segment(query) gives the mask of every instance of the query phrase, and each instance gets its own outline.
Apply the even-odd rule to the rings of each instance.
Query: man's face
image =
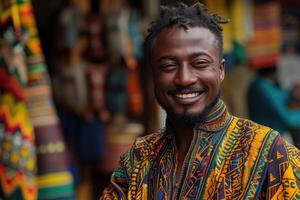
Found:
[[[215,101],[220,93],[220,86],[225,74],[224,71],[224,61],[220,56],[220,50],[215,35],[206,28],[200,27],[192,27],[186,30],[178,26],[175,26],[164,30],[159,34],[154,42],[153,59],[152,64],[156,98],[171,118],[179,119],[184,118],[198,119]]]

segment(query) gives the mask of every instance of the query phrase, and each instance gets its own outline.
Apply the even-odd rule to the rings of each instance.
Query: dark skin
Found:
[[[224,65],[224,60],[220,54],[220,48],[214,34],[206,28],[200,27],[191,27],[185,31],[182,27],[176,26],[170,28],[166,28],[159,34],[154,42],[154,47],[152,61],[153,77],[155,89],[156,97],[164,109],[167,111],[169,120],[175,134],[177,149],[177,163],[176,178],[178,179],[184,160],[192,141],[194,124],[181,121],[175,116],[198,116],[216,99],[220,91],[221,83],[225,76]]]

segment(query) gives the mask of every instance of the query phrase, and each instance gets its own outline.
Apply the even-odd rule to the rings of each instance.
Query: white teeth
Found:
[[[176,94],[176,97],[185,99],[186,98],[192,98],[197,96],[200,94],[197,92],[193,92],[195,93],[180,94]]]

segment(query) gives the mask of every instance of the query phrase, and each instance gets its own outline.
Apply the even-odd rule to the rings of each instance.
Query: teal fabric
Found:
[[[289,129],[300,128],[300,109],[291,110],[288,106],[291,96],[289,91],[284,90],[277,85],[273,83],[269,80],[265,78],[261,77],[256,77],[250,85],[247,95],[248,106],[248,110],[250,119],[256,122],[270,127],[282,133],[286,132]]]
[[[235,41],[233,43],[233,54],[237,63],[244,63],[247,59],[247,54],[245,46]]]

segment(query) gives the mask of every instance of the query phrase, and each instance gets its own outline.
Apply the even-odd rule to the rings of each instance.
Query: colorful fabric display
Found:
[[[38,195],[39,199],[61,199],[68,200],[75,199],[71,197],[74,195],[74,189],[72,186],[73,179],[69,172],[58,172],[56,173],[48,173],[44,175],[39,176],[38,181],[39,190]]]
[[[13,47],[14,62],[8,62],[6,51],[0,51],[0,70],[1,79],[0,84],[0,141],[1,145],[0,152],[0,174],[1,186],[0,191],[5,197],[15,199],[74,199],[74,191],[72,177],[67,168],[65,148],[53,103],[51,97],[51,91],[47,69],[43,55],[30,0],[19,0],[15,1],[7,0],[0,0],[0,42],[4,41]],[[36,173],[38,171],[37,183],[35,177]],[[22,62],[25,69],[22,71]],[[2,67],[3,62],[7,66]]]
[[[7,91],[0,94],[0,191],[1,189],[0,196],[11,199],[18,199],[22,197],[25,199],[36,199],[37,195],[36,178],[36,163],[35,140],[33,128],[31,123],[29,120],[28,112],[24,101],[19,101]],[[2,92],[3,90],[2,85],[0,85]]]
[[[245,7],[246,5],[246,1],[244,0],[234,0],[230,2],[231,8],[231,18],[233,41],[233,53],[235,57],[236,61],[240,63],[246,61],[246,51],[245,46],[247,37],[246,28],[246,15],[245,15],[247,8]]]
[[[205,0],[205,4],[212,12],[217,13],[224,18],[230,18],[230,13],[229,8],[226,2],[226,0]],[[227,24],[223,26],[223,45],[224,53],[226,54],[231,53],[233,48],[232,43],[232,32],[231,25],[229,24]]]
[[[280,5],[275,2],[270,2],[272,3],[258,4],[254,6],[254,12],[253,16],[254,20],[254,30],[253,37],[249,41],[248,46],[249,64],[251,68],[256,69],[262,68],[268,66],[273,66],[278,64],[280,50],[281,44],[281,39],[280,16]]]
[[[36,155],[34,130],[29,117],[23,86],[26,82],[26,78],[23,73],[26,72],[26,66],[24,61],[25,57],[19,50],[23,42],[13,43],[20,38],[20,25],[18,13],[15,4],[9,10],[8,3],[11,1],[1,1],[0,4],[0,196],[6,199],[27,199],[29,200],[37,198],[36,169]]]
[[[205,4],[209,9],[215,13],[218,13],[221,17],[225,18],[230,19],[230,23],[223,26],[223,44],[224,54],[231,58],[230,62],[226,63],[226,67],[232,67],[236,62],[240,63],[246,61],[246,52],[245,45],[250,33],[249,34],[249,29],[246,25],[245,21],[248,19],[246,14],[249,13],[249,8],[245,7],[250,4],[249,0],[234,0],[230,1],[230,5],[226,0],[205,0]]]

